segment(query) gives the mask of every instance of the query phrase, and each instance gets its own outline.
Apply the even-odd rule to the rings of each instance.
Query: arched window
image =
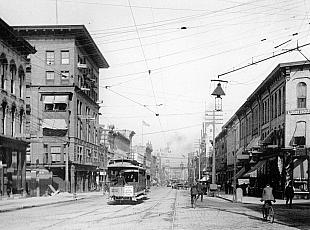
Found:
[[[19,130],[22,135],[24,131],[23,128],[23,121],[24,123],[23,118],[24,114],[24,110],[21,110],[19,114]]]
[[[12,106],[11,111],[11,135],[14,136],[15,136],[15,129],[16,131],[15,126],[16,121],[15,117],[16,107],[14,106]]]
[[[0,72],[1,88],[5,90],[6,90],[6,76],[7,78],[6,73],[7,75],[8,62],[4,53],[3,52],[0,56]]]
[[[19,86],[19,97],[22,98],[23,98],[23,90],[24,90],[23,88],[25,73],[22,66],[20,66],[18,70]]]
[[[6,112],[7,104],[8,103],[4,102],[2,104],[2,118],[1,122],[2,128],[2,134],[6,134],[6,118],[7,120],[6,116]]]
[[[306,108],[306,101],[307,91],[307,87],[306,83],[302,82],[299,82],[297,85],[297,108]]]
[[[15,94],[15,81],[17,69],[15,64],[14,60],[11,60],[10,63],[10,92],[11,94]]]

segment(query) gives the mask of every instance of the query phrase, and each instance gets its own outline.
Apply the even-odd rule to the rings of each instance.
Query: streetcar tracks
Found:
[[[171,199],[170,195],[173,190],[169,190],[168,192],[164,194],[162,199],[157,199],[145,201],[134,205],[130,204],[127,205],[123,204],[118,208],[114,210],[111,210],[111,206],[115,207],[116,205],[107,205],[84,212],[80,212],[75,215],[74,214],[70,217],[65,218],[55,222],[49,225],[39,228],[41,230],[47,229],[54,228],[58,226],[67,222],[74,221],[76,218],[77,220],[81,217],[84,217],[88,215],[96,216],[98,218],[87,221],[91,225],[100,223],[106,220],[111,220],[121,218],[125,218],[130,216],[134,216],[141,215],[136,221],[139,223],[143,221],[143,219],[147,218],[152,210],[162,202],[166,203],[168,199]],[[143,208],[140,204],[149,204],[148,207]],[[175,207],[176,200],[174,197],[174,202],[173,207]],[[105,210],[102,212],[97,212],[101,210]],[[172,211],[173,215],[176,212]],[[159,216],[165,213],[160,213]],[[132,211],[127,209],[133,209]]]
[[[174,225],[176,213],[176,206],[178,193],[176,190],[175,201],[174,199],[173,209],[172,220],[171,229],[173,230],[174,229]]]

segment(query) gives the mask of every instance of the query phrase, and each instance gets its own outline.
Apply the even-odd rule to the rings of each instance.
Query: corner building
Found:
[[[13,28],[0,18],[0,103],[0,188],[0,196],[4,196],[12,194],[22,194],[26,189],[26,150],[29,143],[27,142],[25,133],[26,115],[25,90],[27,67],[29,63],[27,56],[30,54],[34,54],[36,51],[27,41],[19,37],[14,33]]]
[[[26,128],[29,133],[31,145],[27,157],[27,164],[29,169],[34,169],[38,167],[43,167],[53,173],[53,187],[62,191],[88,191],[96,187],[96,181],[99,171],[103,170],[104,154],[100,147],[99,112],[99,107],[97,103],[99,95],[99,68],[108,68],[108,64],[86,29],[84,25],[56,25],[54,26],[22,26],[14,27],[14,30],[36,48],[38,52],[30,57],[32,63],[31,70],[31,78],[27,85],[27,111],[29,119]]]
[[[227,149],[227,168],[226,181],[233,181],[233,167],[234,158],[236,155],[236,179],[249,179],[250,185],[250,195],[255,195],[260,196],[262,188],[268,183],[273,186],[277,197],[284,198],[284,191],[285,187],[289,181],[293,181],[295,189],[296,196],[309,197],[310,178],[309,177],[310,135],[306,135],[310,132],[310,62],[298,62],[282,63],[277,66],[248,98],[245,103],[241,106],[233,116],[223,127],[222,131],[218,137],[223,136],[224,132],[228,134],[230,146]],[[224,172],[216,172],[219,174]]]

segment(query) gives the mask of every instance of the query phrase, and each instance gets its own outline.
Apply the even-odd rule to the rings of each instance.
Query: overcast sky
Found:
[[[101,124],[114,124],[117,129],[135,130],[134,144],[141,144],[143,131],[143,142],[150,141],[155,150],[169,145],[173,154],[180,155],[194,151],[197,145],[204,118],[204,110],[214,110],[214,100],[210,95],[216,86],[210,80],[226,72],[284,51],[297,46],[310,42],[310,31],[309,18],[310,2],[306,0],[193,0],[87,0],[58,0],[56,5],[56,0],[0,0],[0,16],[10,25],[77,24],[84,24],[87,28],[111,67],[100,71],[100,98],[104,103],[100,111],[103,115],[100,119]],[[227,80],[229,84],[223,85],[226,95],[223,99],[224,123],[231,117],[253,91],[279,63],[284,62],[305,60],[301,53],[294,51],[230,74],[224,75],[220,79]],[[310,45],[300,49],[305,56],[310,58]],[[142,121],[146,122],[150,126],[142,126]]]

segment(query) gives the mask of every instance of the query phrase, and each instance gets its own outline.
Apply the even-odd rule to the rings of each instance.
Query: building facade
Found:
[[[23,26],[13,27],[19,36],[23,37],[39,51],[30,57],[32,63],[31,70],[31,78],[27,84],[26,100],[28,117],[26,129],[30,136],[30,150],[28,154],[28,168],[44,167],[53,173],[53,185],[56,189],[70,191],[87,191],[96,187],[96,179],[104,158],[100,147],[99,120],[99,107],[97,103],[99,96],[99,68],[108,68],[108,64],[86,29],[83,25],[58,25],[54,26]]]
[[[237,166],[241,166],[235,175],[236,179],[241,178],[248,178],[254,195],[260,195],[262,189],[266,183],[270,183],[274,188],[277,197],[283,197],[284,188],[289,181],[293,181],[296,193],[302,195],[309,196],[309,188],[310,184],[309,175],[309,154],[310,136],[306,135],[309,130],[310,118],[309,101],[310,93],[308,89],[310,82],[310,76],[309,72],[310,66],[310,62],[293,62],[279,64],[266,78],[248,98],[245,103],[241,106],[230,120],[223,127],[231,137],[228,134],[227,147],[232,143],[232,138],[236,138],[234,147],[236,151],[236,156]],[[232,151],[228,149],[227,154],[227,164],[229,169],[232,162],[229,156]],[[233,179],[230,172],[226,179]],[[235,124],[239,123],[239,127]]]
[[[26,119],[26,106],[25,99],[26,77],[27,67],[29,63],[27,56],[30,54],[34,54],[36,51],[27,41],[17,36],[13,30],[7,23],[0,19],[0,85],[1,89],[0,96],[1,110],[0,115],[1,119],[0,126],[0,196],[26,192],[26,150],[29,143],[26,139],[25,129]]]

